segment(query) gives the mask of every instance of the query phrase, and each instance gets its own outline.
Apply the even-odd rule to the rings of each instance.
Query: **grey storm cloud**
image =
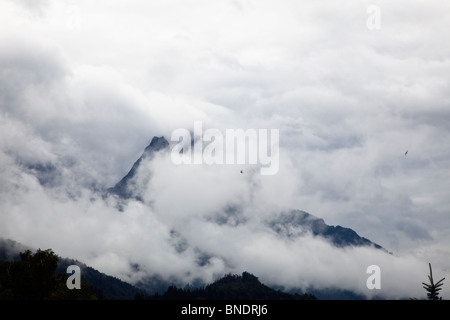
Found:
[[[379,263],[395,298],[420,291],[428,262],[445,273],[450,269],[448,245],[450,240],[448,211],[450,114],[449,96],[450,46],[441,33],[449,28],[449,4],[442,0],[425,4],[420,1],[345,1],[322,4],[312,1],[196,1],[188,5],[181,0],[126,3],[120,0],[63,2],[54,1],[2,1],[0,13],[0,206],[0,235],[34,246],[49,247],[134,283],[157,271],[168,279],[177,275],[188,283],[198,278],[208,281],[229,271],[247,270],[276,285],[338,285],[365,292],[366,265]],[[250,165],[243,170],[252,174],[241,176],[236,166],[176,166],[164,157],[154,159],[140,175],[145,202],[131,201],[119,211],[116,200],[99,196],[125,175],[155,135],[169,137],[176,128],[192,129],[194,121],[202,121],[206,128],[269,128],[280,129],[280,169],[277,175],[261,178]],[[329,224],[347,226],[394,253],[390,257],[366,248],[339,250],[312,236],[291,242],[278,238],[264,226],[265,219],[291,208],[304,210],[324,219]],[[369,30],[366,25],[368,5],[377,5],[381,10],[381,29]],[[139,264],[139,272],[132,272],[131,264]]]

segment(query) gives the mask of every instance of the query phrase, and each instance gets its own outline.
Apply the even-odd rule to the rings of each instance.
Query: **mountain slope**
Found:
[[[73,259],[65,258],[60,258],[58,263],[57,272],[61,274],[66,274],[67,267],[71,265],[76,265],[80,267],[83,281],[90,284],[92,292],[100,299],[127,300],[135,299],[136,297],[145,293],[145,291],[134,286],[115,277],[107,275],[83,263]]]
[[[162,150],[169,148],[169,143],[163,136],[159,137],[154,136],[150,143],[145,149],[143,153],[139,159],[135,162],[129,172],[113,187],[108,189],[108,192],[116,195],[123,199],[127,199],[134,198],[141,201],[143,199],[139,194],[135,180],[139,168],[143,160],[152,159],[156,153]]]
[[[330,241],[334,246],[342,248],[348,246],[370,246],[387,251],[377,244],[366,238],[360,236],[353,230],[339,225],[335,226],[331,226],[326,224],[323,219],[314,216],[304,211],[298,210],[292,210],[292,211],[282,213],[277,217],[268,222],[269,227],[281,236],[289,239],[293,239],[306,234],[309,233],[317,237],[322,237]]]

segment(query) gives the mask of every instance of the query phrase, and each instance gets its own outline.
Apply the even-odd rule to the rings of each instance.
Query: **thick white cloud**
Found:
[[[147,273],[160,272],[166,277],[181,275],[189,282],[199,276],[208,281],[228,270],[247,270],[276,284],[346,285],[364,292],[367,264],[380,264],[388,291],[395,297],[418,295],[429,262],[444,273],[450,270],[447,247],[450,240],[448,211],[450,90],[448,81],[450,45],[441,35],[450,26],[448,2],[398,1],[341,1],[337,2],[297,1],[134,1],[85,1],[2,1],[0,15],[0,157],[1,235],[33,245],[52,248],[134,282]],[[112,199],[105,201],[90,189],[108,189],[124,175],[154,135],[169,137],[175,128],[191,129],[195,120],[201,120],[207,128],[275,128],[280,130],[280,170],[276,176],[259,176],[247,165],[243,177],[236,166],[176,166],[161,158],[149,165],[153,176],[145,191],[146,206],[133,201],[119,213]],[[394,252],[394,257],[364,249],[336,250],[319,240],[307,238],[292,244],[277,238],[262,226],[265,218],[288,207],[302,209],[322,218],[329,224],[347,226]],[[213,223],[230,203],[241,211],[233,218],[237,226]],[[367,29],[368,5],[380,6],[381,29]],[[198,251],[215,256],[205,268],[197,266]],[[35,174],[39,164],[53,177],[43,188],[39,182],[48,177]],[[142,267],[138,273],[131,273],[132,262]],[[288,267],[280,269],[279,260]]]

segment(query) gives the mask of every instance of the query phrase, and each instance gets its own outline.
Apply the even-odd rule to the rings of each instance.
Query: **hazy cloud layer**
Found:
[[[395,297],[421,295],[429,261],[443,278],[450,269],[449,179],[450,103],[449,91],[450,45],[441,35],[449,27],[450,5],[443,0],[425,4],[421,1],[342,1],[322,4],[315,1],[194,1],[189,4],[175,1],[118,1],[2,1],[0,15],[0,235],[38,247],[49,247],[132,282],[154,272],[191,281],[198,277],[208,281],[226,272],[247,270],[268,281],[282,285],[341,285],[372,296],[365,286],[365,268],[371,264],[381,265],[383,290]],[[254,167],[245,166],[246,175],[240,175],[238,166],[175,166],[164,157],[146,165],[153,178],[145,186],[145,203],[131,202],[118,212],[114,198],[103,200],[100,194],[123,177],[154,135],[168,137],[175,128],[191,129],[195,120],[202,120],[205,128],[275,128],[280,130],[280,169],[278,175],[262,177]],[[309,237],[290,242],[279,238],[263,225],[266,218],[290,208],[306,210],[331,224],[349,227],[395,254],[391,257],[369,249],[337,250],[324,242]],[[368,5],[380,6],[381,29],[371,30],[366,27]],[[232,205],[239,210],[229,221],[222,213]],[[132,263],[139,263],[139,272],[132,272]]]

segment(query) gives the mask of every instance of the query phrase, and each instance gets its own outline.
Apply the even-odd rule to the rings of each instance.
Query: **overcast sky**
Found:
[[[425,281],[430,261],[439,277],[448,276],[450,269],[450,44],[445,35],[450,26],[450,3],[446,1],[339,1],[199,0],[105,1],[0,0],[0,235],[37,247],[50,247],[62,255],[77,258],[104,271],[130,281],[152,272],[210,280],[221,273],[249,271],[265,280],[284,285],[346,285],[365,294],[366,265],[379,264],[396,297],[425,294],[420,282]],[[111,187],[124,176],[155,135],[169,138],[175,128],[192,129],[195,120],[210,128],[280,129],[280,170],[275,176],[237,175],[234,166],[175,166],[162,158],[148,164],[154,175],[146,190],[146,203],[130,202],[122,213],[94,192]],[[325,220],[327,224],[349,227],[395,254],[388,258],[369,249],[336,250],[320,240],[309,238],[292,243],[276,238],[262,227],[263,219],[288,208],[304,210]],[[239,205],[249,224],[233,228],[211,224],[207,219],[230,203]],[[53,182],[41,187],[31,168],[45,164]],[[198,251],[219,256],[203,269],[195,265]],[[187,242],[189,248],[180,255],[173,251],[175,241]],[[131,274],[130,265],[133,261],[144,267],[139,273]],[[372,28],[374,11],[367,8],[379,9],[379,24]],[[449,286],[444,285],[444,296],[450,297]]]

